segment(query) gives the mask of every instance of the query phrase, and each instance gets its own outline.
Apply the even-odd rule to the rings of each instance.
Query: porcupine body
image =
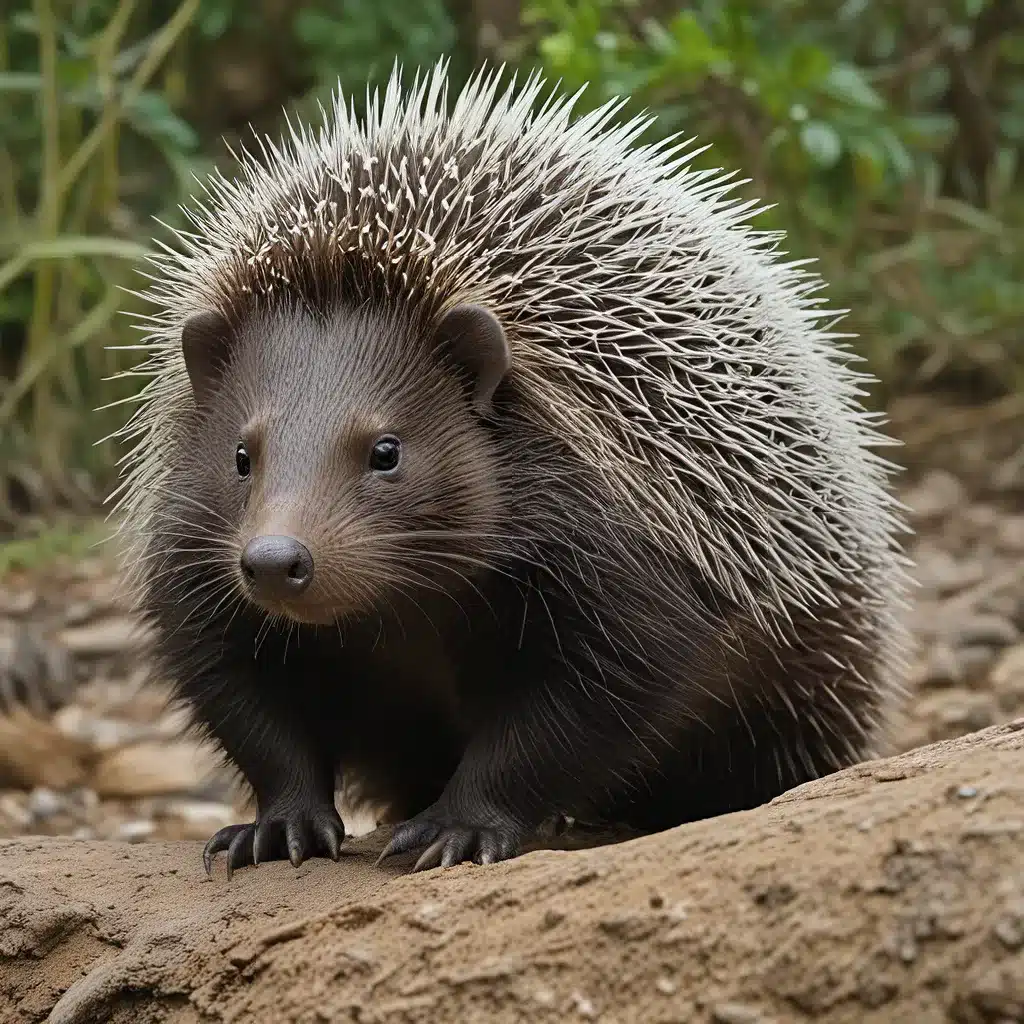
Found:
[[[510,857],[541,820],[560,812],[656,829],[761,803],[792,786],[870,755],[899,686],[906,637],[899,617],[907,579],[877,421],[859,405],[859,383],[816,296],[819,279],[778,252],[779,237],[750,230],[751,205],[730,199],[733,176],[692,170],[681,147],[636,145],[647,118],[615,124],[616,104],[573,120],[571,97],[542,97],[539,77],[501,89],[501,74],[480,72],[449,106],[444,65],[404,91],[397,72],[361,122],[340,96],[319,132],[301,127],[258,159],[244,153],[236,180],[215,176],[191,214],[194,230],[153,258],[150,381],[126,433],[134,445],[120,503],[140,606],[155,629],[157,658],[182,701],[254,790],[257,821],[218,831],[204,856],[226,850],[229,869],[265,859],[336,855],[344,833],[333,799],[339,779],[391,805],[399,822],[386,852],[424,850],[417,867]]]

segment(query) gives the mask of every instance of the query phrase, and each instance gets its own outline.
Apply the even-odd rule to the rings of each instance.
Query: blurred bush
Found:
[[[850,0],[838,4],[813,0],[703,0],[686,6],[586,0],[531,0],[524,19],[538,29],[537,48],[549,72],[571,89],[589,81],[587,104],[621,94],[658,113],[657,133],[680,132],[714,144],[702,162],[739,168],[753,180],[749,189],[777,204],[762,224],[789,230],[791,251],[819,259],[834,302],[851,309],[850,327],[862,335],[861,345],[890,390],[940,379],[978,390],[1020,385],[1024,350],[1024,204],[1021,157],[1024,146],[1024,5],[1018,0],[949,0],[941,3]]]
[[[230,168],[223,143],[281,129],[283,106],[310,117],[338,80],[358,97],[368,80],[383,82],[396,57],[411,69],[450,55],[454,79],[463,79],[482,56],[536,66],[570,90],[589,82],[581,110],[618,94],[659,115],[653,133],[679,132],[713,145],[700,162],[737,169],[752,180],[745,190],[775,203],[761,225],[788,229],[792,254],[818,258],[834,305],[851,308],[850,328],[885,386],[878,399],[914,387],[951,387],[976,395],[1024,387],[1021,329],[1024,324],[1024,0],[843,0],[700,0],[687,4],[647,0],[315,0],[299,5],[283,0],[9,0],[0,22],[0,458],[7,480],[0,492],[0,524],[58,505],[87,506],[109,486],[116,450],[102,439],[127,410],[93,408],[133,394],[134,378],[107,379],[133,363],[132,354],[107,349],[138,340],[118,310],[134,307],[140,257],[158,218],[174,224],[194,182],[215,160]]]

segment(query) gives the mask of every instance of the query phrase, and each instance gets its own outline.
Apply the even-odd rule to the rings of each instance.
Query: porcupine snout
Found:
[[[243,550],[240,559],[242,572],[249,584],[260,597],[273,601],[296,597],[308,588],[313,579],[314,563],[308,548],[296,539],[283,535],[259,535],[249,541]]]

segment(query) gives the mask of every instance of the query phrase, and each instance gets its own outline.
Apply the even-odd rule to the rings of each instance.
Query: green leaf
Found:
[[[858,68],[853,65],[845,63],[838,63],[832,67],[824,81],[824,90],[834,98],[852,105],[875,110],[885,109],[885,101],[868,83]]]
[[[865,191],[874,191],[883,183],[886,167],[886,155],[872,139],[861,137],[856,139],[849,145],[853,155],[854,174],[859,187]]]
[[[672,59],[673,65],[678,69],[692,73],[706,71],[714,64],[722,60],[725,55],[714,45],[704,29],[693,14],[689,11],[678,14],[669,24],[669,31],[675,43],[675,49]]]
[[[137,243],[112,237],[66,236],[61,238],[26,243],[19,252],[0,267],[0,292],[15,280],[37,260],[50,259],[67,259],[85,256],[106,256],[128,260],[138,260],[145,256],[148,250]]]
[[[18,375],[5,392],[0,407],[0,423],[9,421],[21,399],[29,392],[38,379],[46,373],[53,362],[62,352],[79,348],[90,340],[102,329],[106,327],[117,311],[121,297],[118,288],[111,287],[102,301],[98,303],[61,339],[52,339],[46,350],[38,355],[34,361],[20,369]]]
[[[883,127],[878,133],[878,140],[884,149],[888,157],[890,165],[897,176],[902,180],[910,179],[914,172],[914,160],[901,139],[893,130]]]
[[[562,68],[569,64],[575,49],[575,41],[569,32],[557,32],[543,38],[540,43],[540,49],[543,57],[554,67]]]
[[[842,142],[838,134],[833,127],[823,121],[809,121],[800,127],[800,140],[805,151],[817,165],[823,168],[829,168],[834,166],[840,158],[842,153]]]
[[[208,39],[216,39],[223,35],[230,22],[233,11],[231,0],[219,0],[219,2],[211,2],[207,1],[200,9],[197,19],[197,27],[201,35]]]
[[[788,56],[788,71],[792,86],[799,88],[806,88],[816,85],[827,77],[832,67],[831,59],[828,53],[819,47],[808,45],[798,45],[792,49]]]
[[[137,131],[150,138],[167,143],[180,149],[191,150],[198,146],[198,137],[190,125],[173,112],[165,96],[155,92],[147,91],[139,94],[126,112],[128,120]]]

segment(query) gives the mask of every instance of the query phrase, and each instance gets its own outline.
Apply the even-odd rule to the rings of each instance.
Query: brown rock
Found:
[[[194,792],[200,790],[216,770],[218,762],[213,753],[193,743],[182,740],[169,742],[145,742],[122,747],[104,754],[96,765],[91,777],[91,787],[102,797],[139,797]]]
[[[85,777],[87,764],[91,752],[88,746],[59,732],[51,723],[34,715],[19,707],[15,707],[8,713],[0,716],[0,786],[30,789],[39,786],[57,790],[70,788],[81,784]]]
[[[979,645],[1002,647],[1013,644],[1020,638],[1020,632],[1014,623],[1001,616],[993,614],[977,614],[962,617],[951,630],[955,645],[964,647]]]
[[[81,625],[66,627],[58,632],[57,641],[75,656],[101,656],[136,650],[147,640],[147,632],[134,617],[126,616],[111,616]]]
[[[952,688],[922,695],[915,709],[915,715],[919,718],[932,723],[934,738],[946,737],[952,732],[960,733],[972,731],[989,726],[995,721],[998,711],[994,696],[988,692],[981,692],[958,688]]]
[[[990,674],[990,682],[997,689],[1011,688],[1018,689],[1024,685],[1024,643],[1005,650]]]
[[[902,500],[910,509],[914,519],[921,521],[941,517],[955,510],[966,501],[966,493],[962,483],[958,478],[943,470],[932,470],[925,474],[917,486],[903,495]]]

